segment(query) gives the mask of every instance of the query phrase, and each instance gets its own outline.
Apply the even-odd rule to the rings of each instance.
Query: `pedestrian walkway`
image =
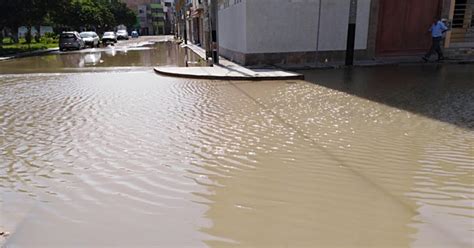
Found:
[[[246,80],[253,81],[276,80],[293,80],[304,79],[304,75],[300,74],[276,69],[251,69],[243,67],[220,56],[219,61],[219,65],[215,65],[211,67],[155,67],[154,70],[159,74],[175,77],[205,79],[228,80]],[[205,60],[205,50],[198,46],[191,44],[181,45],[191,50]]]

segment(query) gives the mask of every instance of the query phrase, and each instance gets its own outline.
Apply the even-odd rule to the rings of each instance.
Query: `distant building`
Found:
[[[139,31],[141,35],[154,35],[171,34],[174,30],[174,0],[121,0],[131,9],[137,14],[138,22],[140,26]]]
[[[53,28],[54,27],[48,26],[40,26],[40,35],[43,36],[47,33],[54,33]],[[25,37],[25,36],[28,31],[28,30],[26,26],[22,26],[18,28],[18,36],[21,37]],[[38,32],[36,29],[36,27],[31,27],[31,33],[34,37]]]
[[[203,21],[204,17],[203,12],[204,12],[203,7],[202,0],[191,0],[188,5],[188,8],[186,22],[188,30],[188,37],[189,41],[193,43],[198,45],[202,45],[203,39]]]
[[[163,4],[164,20],[165,34],[173,34],[175,31],[175,7],[174,0],[163,0],[162,3]]]

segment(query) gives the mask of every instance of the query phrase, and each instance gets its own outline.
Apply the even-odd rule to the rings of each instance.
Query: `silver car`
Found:
[[[61,51],[63,51],[67,49],[77,49],[77,50],[85,48],[85,44],[83,40],[80,36],[78,32],[72,31],[68,32],[64,32],[60,34],[59,43],[59,47]]]
[[[116,34],[117,34],[117,38],[118,40],[123,39],[128,40],[129,38],[128,32],[125,30],[118,30]]]
[[[105,32],[102,37],[102,42],[105,46],[108,43],[117,43],[117,37],[115,33],[116,32]]]
[[[99,47],[100,40],[98,35],[97,34],[97,33],[90,31],[86,32],[82,32],[80,33],[80,37],[83,39],[86,46],[97,47]]]

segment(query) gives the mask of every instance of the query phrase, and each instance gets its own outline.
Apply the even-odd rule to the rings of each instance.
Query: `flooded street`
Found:
[[[113,46],[94,48],[90,48],[78,51],[74,50],[66,52],[56,52],[43,56],[38,56],[6,61],[2,62],[0,69],[0,74],[30,73],[75,72],[87,72],[127,70],[134,69],[147,68],[153,66],[164,66],[168,65],[185,66],[185,58],[194,63],[199,62],[199,57],[193,53],[181,48],[172,42],[159,42],[154,45],[146,43],[142,44],[137,42],[127,46],[119,44]]]
[[[184,66],[182,50],[168,42],[153,46],[121,50],[111,57],[111,48],[98,52],[74,52],[0,62],[0,136],[0,228],[10,232],[5,247],[237,247],[472,247],[474,243],[473,171],[474,165],[474,65],[432,65],[301,71],[308,81],[233,82],[180,79],[160,76],[150,70],[155,64]],[[88,63],[88,56],[95,56],[96,63]]]

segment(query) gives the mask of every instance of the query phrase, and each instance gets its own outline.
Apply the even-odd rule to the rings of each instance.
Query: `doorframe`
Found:
[[[454,17],[455,8],[455,4],[456,0],[448,0],[450,1],[449,5],[450,3],[448,18],[448,19],[452,24],[452,21]],[[452,31],[450,30],[446,33],[444,47],[447,48],[449,48],[451,44],[451,41]]]
[[[369,55],[371,58],[398,56],[409,56],[413,54],[383,54],[379,53],[378,46],[378,41],[380,33],[379,33],[382,26],[381,16],[382,14],[382,0],[371,0],[371,8],[369,22],[369,29],[367,47]],[[445,11],[450,9],[446,7],[447,3],[451,4],[450,1],[456,1],[454,0],[438,0],[438,16],[447,16],[447,12],[446,14]]]

